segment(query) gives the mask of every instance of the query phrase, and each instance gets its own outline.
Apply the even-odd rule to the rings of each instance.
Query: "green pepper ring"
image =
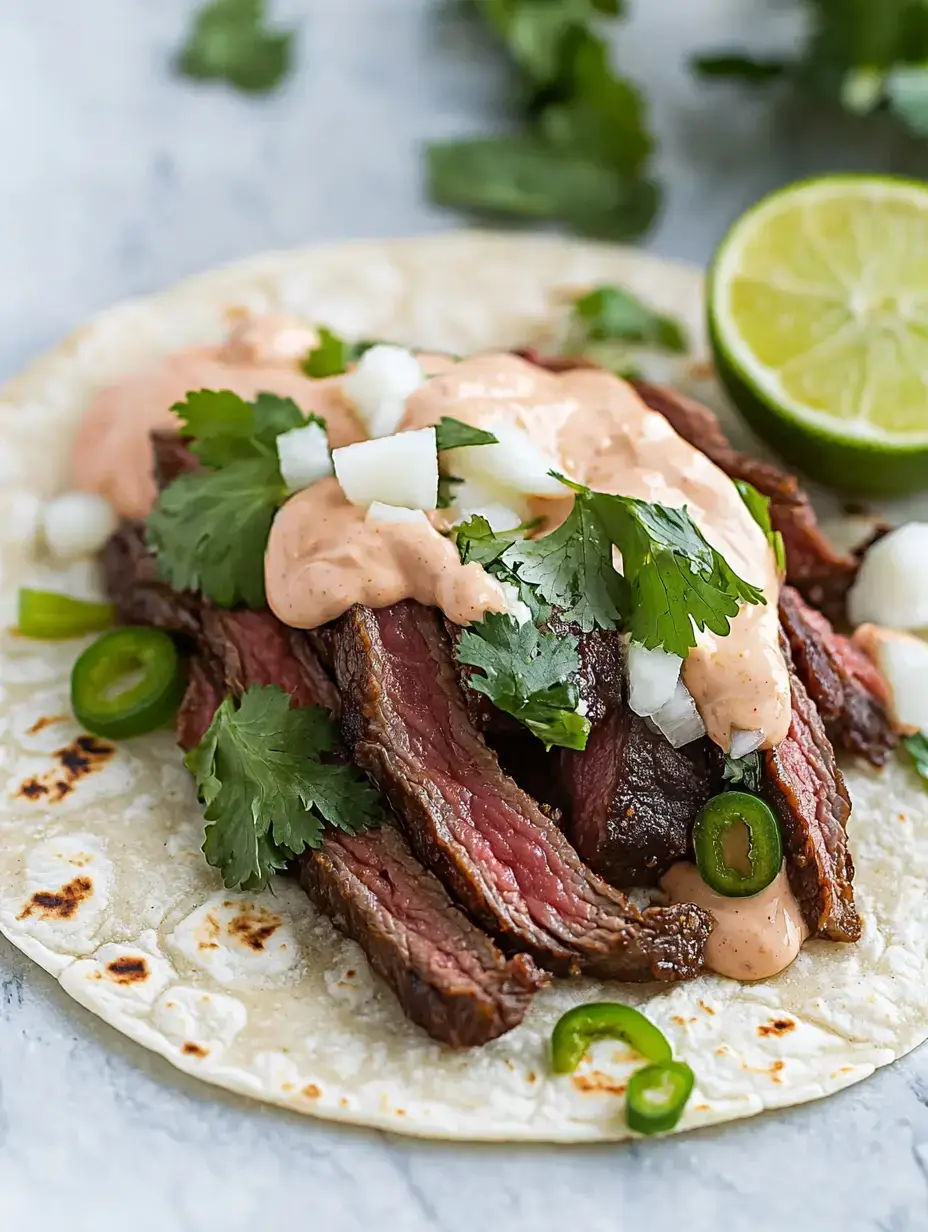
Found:
[[[681,1117],[694,1087],[694,1073],[686,1062],[668,1060],[642,1067],[631,1076],[626,1093],[626,1121],[630,1129],[643,1134],[663,1133],[673,1129]]]
[[[698,814],[693,829],[693,843],[697,867],[702,878],[712,890],[727,897],[749,897],[760,893],[775,880],[781,868],[783,857],[782,839],[778,822],[772,810],[760,798],[744,792],[726,792],[711,799]],[[727,832],[738,823],[744,824],[749,831],[751,873],[746,876],[727,862],[722,842]]]
[[[594,1002],[575,1007],[562,1015],[555,1026],[551,1040],[551,1059],[553,1072],[560,1074],[574,1073],[592,1041],[605,1038],[621,1039],[650,1061],[669,1061],[673,1054],[670,1045],[660,1030],[634,1007],[612,1002]]]
[[[71,705],[76,718],[91,734],[118,740],[144,734],[164,725],[175,715],[184,695],[185,679],[180,658],[172,639],[163,631],[150,628],[120,628],[104,633],[76,659],[71,676]],[[121,679],[141,672],[141,679],[115,692]]]

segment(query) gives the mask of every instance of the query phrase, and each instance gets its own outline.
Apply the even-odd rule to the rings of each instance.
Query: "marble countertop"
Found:
[[[54,982],[5,943],[0,944],[0,1228],[7,1232],[54,1226],[74,1232],[188,1232],[302,1225],[332,1232],[553,1228],[670,1230],[875,1228],[900,1232],[928,1228],[928,1050],[825,1102],[678,1139],[615,1148],[531,1149],[421,1143],[304,1120],[196,1084],[108,1029],[62,994]],[[7,376],[94,311],[127,296],[155,290],[199,269],[258,250],[352,236],[419,233],[453,227],[457,220],[422,201],[418,144],[424,139],[478,131],[500,112],[504,73],[453,10],[435,0],[278,0],[274,12],[302,23],[299,75],[277,97],[257,102],[171,80],[165,68],[194,0],[5,0],[0,7],[0,144],[5,162],[0,195],[0,377]],[[652,96],[669,205],[649,245],[668,255],[704,262],[728,221],[766,189],[808,170],[873,164],[883,154],[773,112],[762,101],[696,87],[681,65],[693,49],[744,39],[774,49],[795,35],[789,13],[761,0],[639,0],[617,47]]]

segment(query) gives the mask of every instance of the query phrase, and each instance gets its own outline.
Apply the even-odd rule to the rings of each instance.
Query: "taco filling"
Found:
[[[477,1047],[518,1026],[544,983],[585,975],[620,981],[688,981],[705,969],[742,981],[768,978],[790,966],[808,937],[853,944],[861,935],[846,828],[851,807],[834,746],[882,765],[904,732],[871,646],[840,632],[860,559],[833,550],[795,478],[731,448],[711,411],[666,387],[626,380],[586,362],[513,351],[456,358],[372,343],[350,345],[289,318],[240,318],[222,346],[180,353],[99,393],[81,423],[73,452],[78,489],[105,498],[120,520],[101,550],[108,594],[125,634],[110,676],[138,669],[124,694],[107,677],[107,646],[75,669],[73,693],[92,732],[95,713],[111,734],[162,723],[178,676],[154,644],[132,644],[133,626],[157,630],[174,640],[182,691],[169,706],[206,814],[205,854],[229,887],[259,888],[286,869],[335,926],[357,942],[410,1018],[439,1042]],[[662,1054],[650,1082],[690,1087]]]

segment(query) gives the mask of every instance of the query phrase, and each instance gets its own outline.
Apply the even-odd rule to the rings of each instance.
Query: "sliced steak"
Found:
[[[790,883],[803,912],[810,934],[834,941],[857,941],[861,934],[861,924],[854,901],[852,860],[847,846],[846,825],[851,810],[846,786],[817,708],[799,677],[792,671],[792,718],[788,735],[776,749],[766,751],[764,793],[780,819]],[[784,640],[784,652],[790,654]]]
[[[716,417],[709,409],[669,388],[638,381],[633,385],[647,405],[665,417],[678,434],[703,453],[731,478],[747,481],[769,498],[772,525],[783,535],[787,559],[788,579],[813,604],[837,618],[843,614],[847,592],[858,571],[859,559],[837,553],[820,529],[811,502],[795,477],[773,464],[740,452],[730,445]]]
[[[355,837],[343,835],[328,836],[322,848],[298,860],[298,877],[311,898],[345,934],[361,942],[371,966],[393,988],[407,1016],[443,1042],[456,1047],[481,1045],[520,1024],[540,982],[538,970],[528,956],[520,954],[507,960],[484,932],[472,925],[452,903],[441,883],[418,862],[397,830],[387,827]]]
[[[623,980],[684,979],[698,974],[711,924],[708,915],[692,905],[639,911],[586,867],[553,822],[500,768],[498,760],[472,724],[458,686],[446,632],[437,612],[410,601],[376,611],[356,606],[335,625],[335,670],[343,705],[343,734],[356,763],[368,771],[390,799],[419,857],[437,873],[472,917],[496,936],[507,950],[530,952],[541,964],[562,975],[580,971]]]
[[[120,623],[134,625],[149,625],[191,637],[199,634],[202,603],[198,596],[177,593],[161,578],[154,558],[146,547],[144,522],[125,520],[112,534],[103,549],[102,560],[107,592],[115,606]]]
[[[705,739],[678,750],[622,703],[615,706],[591,732],[586,749],[581,752],[563,750],[561,759],[568,837],[587,864],[613,885],[620,887],[653,885],[674,862],[689,857],[692,824],[701,807],[722,788],[720,761]]]
[[[782,590],[779,607],[781,624],[789,643],[797,673],[817,707],[831,738],[853,753],[864,757],[877,767],[884,764],[899,741],[888,713],[885,683],[871,661],[850,639],[836,632],[825,616],[808,606],[796,590],[786,585]]]

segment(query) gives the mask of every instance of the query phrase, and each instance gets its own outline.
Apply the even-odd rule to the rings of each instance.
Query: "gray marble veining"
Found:
[[[925,1050],[827,1102],[676,1140],[615,1148],[533,1149],[419,1143],[307,1121],[200,1086],[118,1036],[61,994],[54,982],[4,943],[0,947],[0,1230],[7,1232],[55,1226],[73,1232],[203,1232],[285,1227],[350,1232],[371,1228],[452,1232],[506,1228],[714,1232],[718,1229],[880,1229],[902,1232],[928,1228],[928,1054]],[[422,200],[418,146],[424,139],[479,131],[499,114],[506,78],[484,43],[438,0],[279,0],[274,12],[303,23],[299,74],[278,96],[258,102],[172,80],[165,67],[194,0],[4,0],[0,6],[0,375],[6,376],[91,313],[123,297],[159,288],[190,272],[257,250],[349,236],[427,232],[454,226],[456,220]],[[777,116],[761,101],[697,87],[682,66],[693,49],[746,38],[772,48],[789,42],[796,30],[791,14],[761,0],[640,0],[617,48],[652,97],[669,205],[650,245],[667,254],[704,262],[729,220],[767,188],[810,169],[861,163],[878,155]]]

